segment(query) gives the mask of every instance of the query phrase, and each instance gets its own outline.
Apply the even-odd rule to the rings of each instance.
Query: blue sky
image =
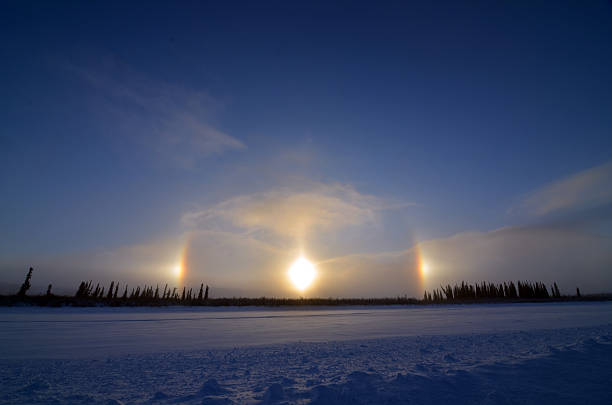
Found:
[[[78,3],[4,2],[0,26],[1,135],[0,266],[7,282],[17,280],[29,264],[40,269],[40,279],[71,285],[78,277],[137,281],[165,280],[178,257],[185,268],[182,283],[204,280],[239,293],[292,294],[278,279],[301,249],[320,266],[321,281],[310,294],[365,295],[371,279],[389,278],[394,283],[380,283],[375,295],[420,294],[423,286],[464,279],[514,279],[518,276],[566,283],[569,291],[580,278],[569,269],[560,271],[558,262],[521,260],[535,242],[538,250],[588,272],[587,288],[612,287],[610,237],[612,134],[612,5],[608,2],[421,2],[357,3],[151,3],[147,7],[121,2]],[[439,263],[423,281],[409,263],[425,260]],[[504,240],[495,248],[469,238],[496,239],[501,231]],[[566,249],[580,244],[598,250],[588,255]],[[447,253],[476,250],[470,258]],[[530,236],[512,243],[516,233]]]

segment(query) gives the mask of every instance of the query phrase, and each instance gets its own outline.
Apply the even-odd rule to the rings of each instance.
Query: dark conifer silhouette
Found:
[[[437,302],[448,301],[446,302],[487,299],[546,299],[552,297],[557,299],[561,297],[558,287],[555,282],[551,288],[551,294],[547,289],[544,283],[537,282],[517,281],[518,287],[511,281],[498,284],[481,282],[473,285],[462,282],[460,284],[441,286],[430,293],[425,290],[423,302]]]
[[[75,295],[75,297],[79,298],[79,297],[83,296],[85,289],[85,282],[82,281],[80,284],[78,289]]]
[[[23,284],[21,286],[17,294],[18,296],[23,297],[24,297],[31,286],[30,282],[32,275],[33,269],[34,268],[30,267],[25,280]]]
[[[177,287],[169,288],[166,283],[162,293],[158,285],[133,286],[129,295],[129,286],[125,284],[122,298],[118,299],[119,282],[111,281],[108,290],[97,282],[94,289],[93,280],[81,281],[73,298],[57,296],[51,293],[52,284],[48,285],[46,294],[28,298],[28,302],[33,302],[42,305],[72,305],[85,306],[102,304],[117,305],[192,305],[221,306],[266,305],[270,306],[291,305],[390,305],[452,303],[465,303],[483,301],[496,302],[502,300],[524,301],[553,299],[558,300],[612,300],[612,294],[592,295],[582,298],[578,286],[576,290],[576,296],[561,296],[560,290],[556,282],[552,283],[548,289],[544,283],[527,281],[492,283],[482,282],[470,284],[463,281],[459,284],[451,285],[442,285],[431,291],[424,291],[422,300],[398,296],[394,298],[361,298],[357,299],[323,298],[299,299],[262,297],[258,298],[213,298],[209,300],[210,286],[201,283],[196,299],[194,288],[185,286],[180,291]],[[29,289],[33,269],[30,268],[25,280],[16,297],[24,297]],[[20,301],[8,301],[9,304]]]
[[[557,282],[554,282],[552,287],[551,288],[552,296],[555,298],[561,298],[561,295],[558,287],[556,283]]]

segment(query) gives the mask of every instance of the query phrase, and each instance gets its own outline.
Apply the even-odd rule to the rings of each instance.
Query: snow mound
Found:
[[[216,379],[212,378],[206,381],[203,385],[199,391],[199,394],[203,395],[207,395],[216,396],[224,394],[228,392],[228,390],[220,386]]]
[[[275,383],[268,387],[263,397],[262,404],[273,404],[277,403],[281,401],[285,398],[285,391],[282,385],[278,383]]]

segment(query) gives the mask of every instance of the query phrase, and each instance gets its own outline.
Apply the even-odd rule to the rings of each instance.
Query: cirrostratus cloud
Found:
[[[308,190],[296,190],[287,188],[234,197],[208,208],[186,213],[183,217],[183,222],[191,227],[207,229],[228,226],[250,231],[266,230],[280,236],[302,238],[314,230],[327,231],[353,225],[358,225],[375,221],[375,213],[389,206],[381,199],[374,196],[362,194],[347,185],[333,185],[318,184]]]
[[[607,163],[582,171],[554,182],[535,191],[526,196],[518,208],[532,215],[545,215],[555,213],[563,213],[598,207],[602,205],[612,203],[612,161]]]
[[[347,233],[352,237],[359,233],[366,233],[377,225],[380,212],[398,206],[378,197],[360,193],[349,185],[316,183],[302,188],[284,188],[234,197],[214,205],[186,213],[182,219],[190,231],[191,246],[189,250],[188,265],[194,273],[203,274],[215,284],[246,290],[253,294],[292,295],[296,292],[286,282],[286,269],[301,251],[302,246],[308,248],[307,255],[316,261],[327,260],[325,264],[318,266],[320,273],[319,281],[308,292],[314,295],[346,296],[359,291],[365,294],[380,273],[375,271],[368,274],[364,266],[351,268],[347,260],[328,260],[338,254],[338,247]],[[349,273],[360,274],[357,278],[351,277]]]

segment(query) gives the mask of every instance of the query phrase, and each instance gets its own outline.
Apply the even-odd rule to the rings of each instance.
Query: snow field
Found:
[[[0,356],[0,403],[89,404],[282,404],[433,404],[438,403],[473,404],[536,404],[544,403],[567,404],[609,404],[612,397],[612,324],[610,304],[588,306],[530,309],[551,314],[543,329],[526,323],[514,330],[483,331],[485,325],[475,325],[473,333],[462,329],[455,333],[399,336],[356,339],[354,335],[343,339],[308,342],[298,340],[260,345],[239,344],[232,347],[214,347],[202,339],[199,349],[171,348],[171,342],[162,350],[115,354],[111,351],[113,344],[125,348],[125,341],[108,343],[92,357],[83,351],[87,343],[76,347],[77,355],[60,358],[36,357],[25,349],[22,356]],[[355,333],[364,325],[372,327],[376,323],[359,321],[355,311],[324,320],[332,329],[347,321]],[[495,325],[493,312],[500,311],[511,321],[508,313],[521,312],[530,308],[514,306],[518,308],[483,309],[481,323]],[[586,307],[591,315],[590,323],[597,319],[600,325],[583,326],[585,318],[575,320],[579,326],[554,328],[555,322],[565,326],[571,316],[580,317]],[[478,312],[478,306],[471,306],[460,316],[467,322],[473,322],[472,311]],[[151,321],[149,327],[168,327],[164,322]],[[401,310],[390,315],[397,320],[405,318]],[[24,334],[21,344],[28,344],[32,341]],[[276,317],[274,321],[282,324],[288,318]],[[373,317],[385,317],[382,310]],[[235,312],[222,312],[235,318]],[[432,319],[444,320],[443,315]],[[450,309],[438,308],[443,313]]]

